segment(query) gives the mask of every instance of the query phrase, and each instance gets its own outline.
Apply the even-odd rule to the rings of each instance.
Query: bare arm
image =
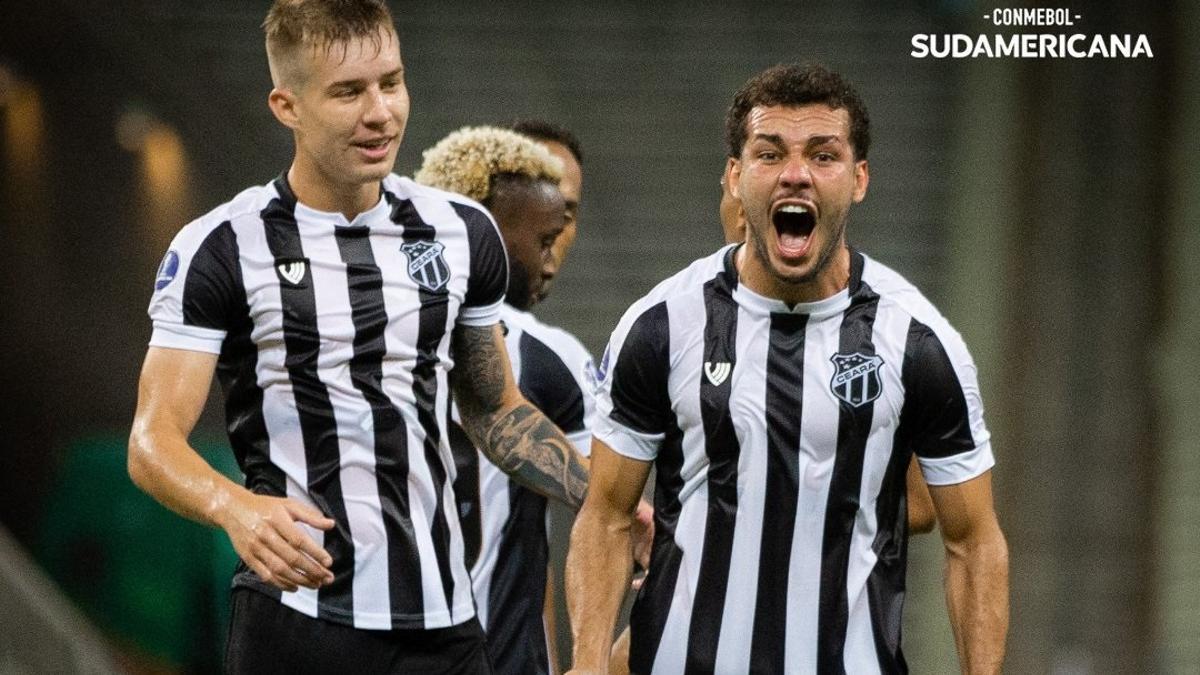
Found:
[[[473,443],[494,464],[521,484],[547,497],[562,501],[575,510],[582,504],[588,481],[587,463],[557,427],[521,395],[513,377],[500,326],[487,327],[460,326],[455,329],[453,347],[456,364],[451,374],[451,382],[464,430]]]
[[[239,555],[264,581],[291,592],[299,586],[315,588],[332,580],[330,555],[294,524],[297,520],[325,530],[335,524],[316,510],[293,500],[253,494],[216,471],[188,444],[188,438],[205,404],[218,356],[199,352],[151,347],[147,353],[139,383],[138,403],[129,442],[128,469],[133,482],[163,505],[192,520],[225,529]]]
[[[934,508],[929,489],[921,472],[915,454],[911,459],[906,475],[907,491],[907,512],[908,526],[910,534],[919,534],[931,532],[935,526],[936,520]]]
[[[1008,558],[1007,546],[994,512],[991,485],[991,471],[958,485],[931,486],[930,490],[940,523],[947,556],[946,583],[947,603],[963,673],[999,673],[1002,665],[1009,617]]]
[[[567,562],[567,597],[574,641],[574,667],[577,672],[607,672],[612,646],[615,621],[630,580],[632,569],[632,529],[635,511],[650,469],[650,463],[623,457],[599,440],[594,440],[592,448],[592,484],[573,528]]]

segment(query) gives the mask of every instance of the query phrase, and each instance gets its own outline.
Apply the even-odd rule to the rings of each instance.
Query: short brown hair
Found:
[[[858,160],[867,159],[870,141],[870,122],[866,107],[852,86],[840,75],[818,64],[779,64],[759,73],[746,82],[736,93],[725,118],[725,134],[729,157],[739,158],[746,139],[746,117],[755,106],[799,106],[814,103],[823,103],[834,109],[846,109],[850,119],[850,143]]]
[[[389,8],[383,0],[275,0],[262,25],[265,34],[267,55],[274,83],[277,87],[286,82],[292,84],[295,76],[294,56],[305,45],[328,49],[337,44],[344,44],[355,38],[370,38],[380,48],[380,27],[396,32],[394,22]]]

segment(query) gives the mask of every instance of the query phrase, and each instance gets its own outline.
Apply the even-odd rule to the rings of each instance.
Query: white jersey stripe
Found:
[[[824,321],[811,321],[806,325],[804,359],[802,419],[798,460],[800,488],[798,494],[787,589],[789,610],[786,617],[784,660],[791,668],[804,664],[816,664],[819,606],[810,600],[819,596],[821,583],[821,556],[813,553],[822,551],[826,509],[835,459],[837,426],[818,422],[838,419],[838,405],[827,393],[834,369],[827,355],[837,351],[841,325],[840,317]]]
[[[727,588],[715,663],[715,673],[740,673],[748,670],[758,587],[758,574],[735,572],[759,569],[762,534],[761,523],[752,515],[761,513],[765,503],[767,430],[761,411],[765,409],[765,378],[767,355],[767,342],[756,337],[769,329],[769,319],[750,313],[739,307],[737,331],[737,367],[732,371],[731,415],[740,445],[738,473],[739,492],[738,515],[734,531],[730,567],[731,573]]]
[[[391,627],[387,558],[375,553],[388,547],[375,471],[375,426],[370,404],[356,388],[351,378],[351,369],[346,367],[354,355],[355,326],[350,312],[349,293],[345,265],[338,263],[341,259],[332,223],[306,220],[304,211],[298,208],[297,214],[302,246],[308,258],[327,262],[310,264],[316,307],[317,330],[322,337],[316,377],[327,387],[338,432],[341,490],[354,552],[353,621],[356,628],[386,629]]]

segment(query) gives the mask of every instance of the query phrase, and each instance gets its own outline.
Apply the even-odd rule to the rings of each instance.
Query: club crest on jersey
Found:
[[[732,368],[730,362],[710,362],[706,361],[704,364],[704,373],[709,382],[714,386],[720,386],[727,378],[731,372]]]
[[[858,352],[847,354],[835,354],[830,358],[836,368],[831,381],[831,390],[836,397],[855,407],[859,407],[876,399],[882,394],[882,382],[879,371],[884,363],[883,359],[876,355],[865,355]]]
[[[171,283],[177,274],[180,260],[177,252],[173,250],[169,250],[165,255],[156,273],[155,290],[161,290]]]
[[[291,259],[289,260],[277,260],[275,266],[280,279],[293,286],[300,286],[306,277],[309,262],[305,259]]]
[[[411,279],[422,288],[431,292],[436,292],[445,287],[451,276],[449,267],[443,255],[445,247],[442,243],[434,241],[417,241],[401,244],[401,251],[408,257],[408,273]]]

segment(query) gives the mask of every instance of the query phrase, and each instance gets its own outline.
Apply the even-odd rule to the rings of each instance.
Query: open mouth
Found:
[[[369,156],[386,155],[391,140],[390,136],[382,138],[354,143],[354,146],[362,150]]]
[[[786,256],[803,256],[807,251],[812,234],[815,227],[815,215],[806,207],[799,204],[786,204],[777,209],[773,215],[772,222],[776,230],[781,251]]]

